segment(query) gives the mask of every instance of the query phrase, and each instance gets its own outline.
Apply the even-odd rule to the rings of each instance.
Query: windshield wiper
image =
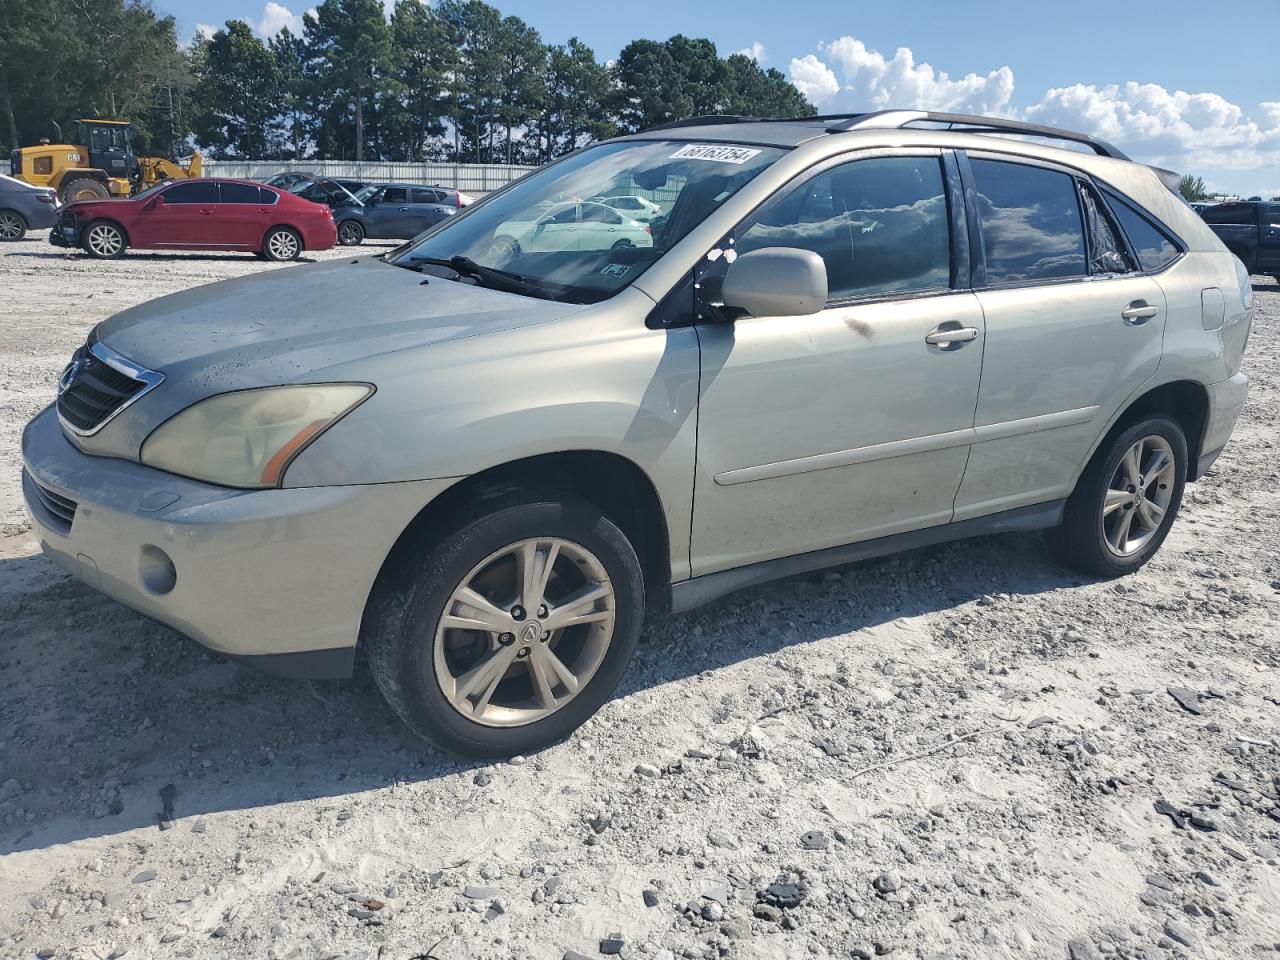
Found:
[[[507,292],[536,297],[555,299],[544,287],[516,274],[498,269],[484,266],[467,257],[459,255],[448,259],[416,256],[410,258],[410,263],[406,265],[411,269],[418,269],[420,264],[445,267],[453,270],[459,275],[471,277],[484,285]]]

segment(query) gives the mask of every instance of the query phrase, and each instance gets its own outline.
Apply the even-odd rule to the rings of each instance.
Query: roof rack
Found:
[[[834,114],[788,117],[761,117],[738,115],[701,115],[682,120],[674,120],[644,128],[642,133],[693,126],[742,123],[806,123],[810,124],[833,123],[865,116],[865,113],[842,113]]]
[[[967,132],[986,134],[1011,134],[1069,141],[1086,145],[1099,155],[1129,161],[1128,156],[1110,143],[1083,133],[1019,121],[959,114],[911,110],[887,110],[860,114],[828,125],[827,132],[834,133],[871,129],[904,129],[915,123],[933,123],[946,125],[946,129],[960,129]]]

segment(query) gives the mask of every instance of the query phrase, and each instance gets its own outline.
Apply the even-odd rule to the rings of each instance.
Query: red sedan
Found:
[[[57,226],[49,234],[54,245],[83,248],[92,258],[119,258],[128,247],[155,249],[203,249],[253,252],[272,261],[295,260],[303,250],[329,249],[336,243],[336,229],[330,209],[278,189],[253,182],[216,178],[203,178],[161,183],[128,199],[75,202],[64,208]]]

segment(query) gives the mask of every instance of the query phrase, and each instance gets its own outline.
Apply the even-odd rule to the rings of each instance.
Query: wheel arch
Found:
[[[12,214],[17,217],[26,229],[30,229],[30,225],[27,217],[23,212],[15,208],[0,205],[0,214]]]
[[[305,233],[298,227],[290,222],[281,222],[276,222],[263,230],[258,247],[259,250],[265,250],[266,242],[268,237],[274,230],[281,229],[286,229],[293,233],[299,240],[300,250],[308,250]]]
[[[127,245],[132,246],[131,236],[127,227],[116,218],[108,216],[95,216],[85,222],[80,231],[80,239],[83,244],[83,239],[89,229],[94,225],[98,223],[109,223],[119,229],[123,235]]]
[[[1208,423],[1209,397],[1206,387],[1197,381],[1183,379],[1166,382],[1149,388],[1130,400],[1096,441],[1088,457],[1081,466],[1080,473],[1110,438],[1120,433],[1143,416],[1161,414],[1172,417],[1181,427],[1187,439],[1187,481],[1192,482],[1198,479],[1197,468]]]
[[[528,478],[536,476],[536,488],[551,488],[575,495],[593,504],[617,524],[635,549],[645,576],[646,615],[666,615],[671,609],[671,568],[669,535],[665,513],[655,485],[640,466],[619,454],[597,450],[575,450],[533,456],[504,463],[464,478],[433,499],[408,523],[385,558],[366,601],[365,619],[381,591],[394,584],[397,573],[407,568],[407,556],[441,538],[464,505],[531,485]]]

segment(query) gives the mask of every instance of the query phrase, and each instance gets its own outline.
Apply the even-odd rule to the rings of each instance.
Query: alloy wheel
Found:
[[[1164,437],[1153,434],[1138,440],[1130,446],[1121,459],[1108,485],[1101,512],[1101,521],[1104,538],[1111,552],[1117,556],[1128,557],[1142,550],[1160,530],[1174,494],[1177,464],[1171,445]]]
[[[24,227],[22,222],[15,214],[9,213],[0,213],[0,240],[10,241],[19,239],[24,234]]]
[[[124,243],[122,235],[118,229],[108,224],[97,224],[90,228],[86,241],[92,252],[101,257],[113,257],[119,254],[123,248]]]
[[[287,231],[281,230],[272,234],[268,241],[268,246],[273,258],[280,260],[290,260],[298,255],[298,242],[295,236]]]
[[[340,225],[339,234],[339,240],[344,245],[354,245],[359,243],[363,236],[361,228],[349,220]]]
[[[461,716],[488,727],[517,727],[539,721],[565,706],[589,683],[603,661],[613,639],[616,595],[603,563],[585,547],[564,539],[547,537],[523,540],[498,550],[474,567],[449,597],[435,633],[433,654],[436,678],[445,697]]]

